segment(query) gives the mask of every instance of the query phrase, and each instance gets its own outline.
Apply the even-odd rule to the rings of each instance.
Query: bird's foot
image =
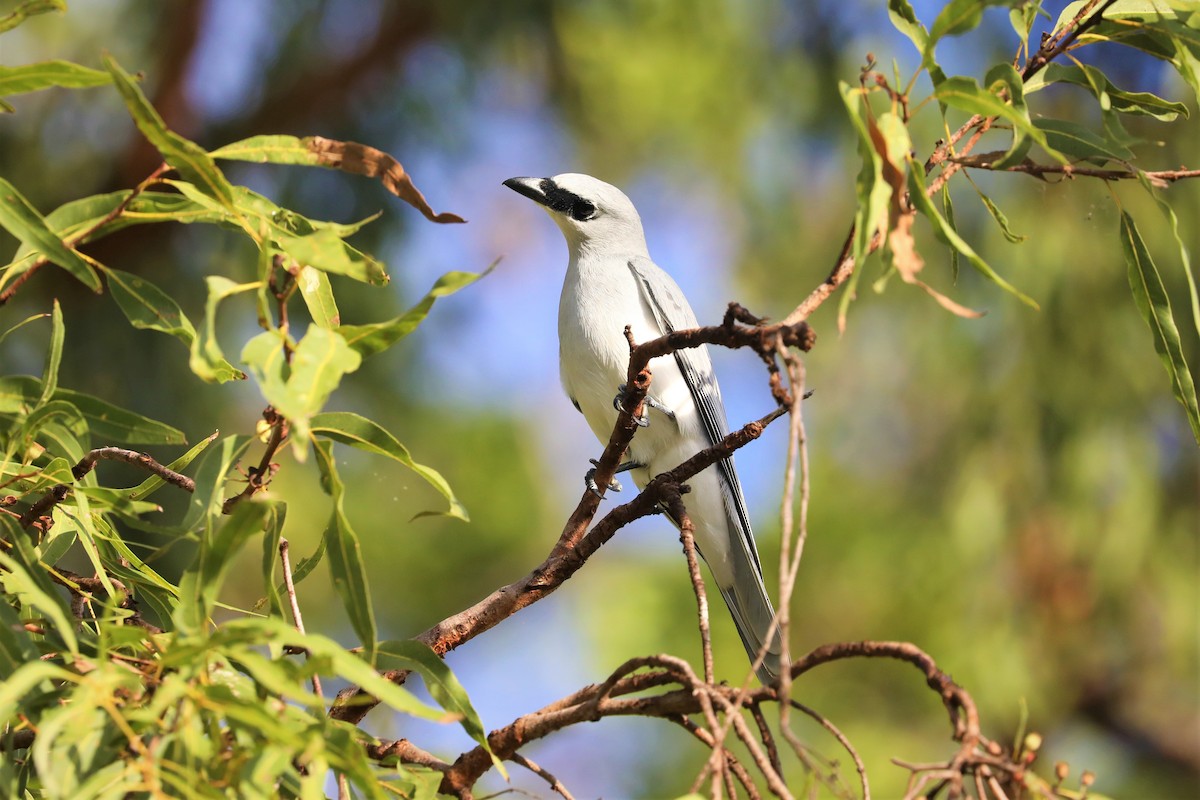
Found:
[[[675,420],[674,412],[654,397],[647,395],[644,400],[642,414],[634,418],[634,422],[640,427],[648,427],[650,423],[649,409],[654,409],[664,414],[669,418]],[[628,392],[627,384],[620,384],[618,388],[618,392],[614,398],[613,403],[614,408],[619,411]]]
[[[595,480],[595,476],[599,462],[595,459],[589,459],[590,463],[594,466],[585,473],[585,486],[595,495],[602,498],[598,485]],[[622,491],[622,486],[616,478],[615,474],[627,471],[643,466],[644,465],[631,461],[618,466],[614,472],[614,476],[610,481],[607,488],[612,491],[617,492]]]

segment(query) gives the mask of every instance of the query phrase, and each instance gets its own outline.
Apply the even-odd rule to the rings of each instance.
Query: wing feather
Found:
[[[675,361],[686,382],[695,404],[709,444],[716,445],[729,433],[726,414],[706,346],[677,350],[674,354]],[[699,326],[696,317],[674,280],[649,259],[637,257],[627,262],[644,298],[664,334]],[[741,544],[748,554],[761,582],[762,576],[761,566],[742,490],[731,457],[716,463],[727,517],[739,529]]]

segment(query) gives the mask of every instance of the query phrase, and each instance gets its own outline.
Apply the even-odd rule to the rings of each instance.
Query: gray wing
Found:
[[[695,315],[675,281],[648,258],[635,258],[627,262],[644,298],[663,332],[667,333],[700,326]],[[686,381],[698,411],[709,444],[718,444],[729,432],[726,414],[706,347],[677,350],[674,354],[675,361]],[[742,490],[731,458],[717,462],[727,515],[739,530],[743,545],[761,581],[761,566]]]

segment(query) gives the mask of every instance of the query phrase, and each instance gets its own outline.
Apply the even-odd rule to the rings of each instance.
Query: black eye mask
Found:
[[[545,179],[538,185],[546,196],[546,206],[555,211],[567,214],[577,221],[585,221],[592,218],[597,211],[594,204],[570,191],[557,186],[551,179]]]

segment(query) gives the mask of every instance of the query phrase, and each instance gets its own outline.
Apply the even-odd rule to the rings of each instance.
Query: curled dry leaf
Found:
[[[304,144],[316,158],[319,165],[369,177],[378,177],[388,190],[417,209],[429,220],[440,223],[464,223],[466,219],[449,212],[435,213],[422,194],[412,182],[402,165],[393,157],[387,153],[369,146],[353,142],[346,142],[315,136],[302,139]]]

